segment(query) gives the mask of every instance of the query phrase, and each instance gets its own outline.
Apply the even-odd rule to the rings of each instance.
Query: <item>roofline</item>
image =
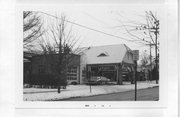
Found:
[[[82,47],[80,48],[84,48],[86,49],[77,54],[80,55],[80,53],[84,53],[84,51],[86,51],[92,48],[100,47],[113,46],[118,46],[123,45],[126,49],[126,51],[128,51],[127,47],[128,48],[132,51],[126,44],[123,43],[119,44],[115,44],[107,45],[93,46],[86,47]]]
[[[84,47],[80,47],[83,48],[88,48],[91,47],[89,48],[94,47],[98,47],[111,46],[124,45],[126,46],[126,44],[122,43],[121,44],[117,44],[105,45],[94,46]]]
[[[33,57],[44,56],[57,55],[59,54],[57,53],[54,53],[50,54],[38,54],[33,56]],[[79,56],[80,56],[80,55],[72,53],[70,53],[70,55]]]

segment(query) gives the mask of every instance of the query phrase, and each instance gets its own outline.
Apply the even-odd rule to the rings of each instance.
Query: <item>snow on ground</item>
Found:
[[[123,85],[95,85],[91,86],[92,90],[91,94],[90,91],[90,86],[86,85],[69,85],[65,88],[67,89],[61,89],[61,93],[57,93],[57,89],[51,89],[33,88],[24,88],[23,91],[23,97],[24,101],[42,101],[53,100],[69,98],[76,97],[89,96],[103,94],[113,93],[134,90],[134,84],[131,84],[127,82],[123,82]],[[141,89],[148,88],[156,86],[160,86],[157,84],[155,84],[155,81],[149,82],[146,81],[142,82],[142,81],[137,83],[137,89]]]

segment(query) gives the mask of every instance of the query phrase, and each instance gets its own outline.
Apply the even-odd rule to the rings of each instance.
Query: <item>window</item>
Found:
[[[68,68],[67,76],[67,80],[77,80],[77,67],[71,67],[73,68]]]
[[[104,57],[109,55],[107,54],[109,53],[105,52],[100,54],[96,57]]]

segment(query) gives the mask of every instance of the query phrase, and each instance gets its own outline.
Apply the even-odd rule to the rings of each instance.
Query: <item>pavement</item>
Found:
[[[130,84],[129,82],[124,82],[123,85],[99,85],[91,86],[91,90],[90,91],[90,86],[86,85],[68,85],[66,89],[61,89],[61,93],[57,93],[57,89],[52,89],[34,88],[24,88],[23,91],[23,100],[26,101],[51,101],[64,99],[71,98],[80,97],[84,97],[98,95],[114,93],[130,91],[134,90],[134,84]],[[158,87],[159,85],[160,84],[156,84],[155,81],[150,82],[144,81],[141,81],[137,82],[137,89],[145,89],[149,88]]]

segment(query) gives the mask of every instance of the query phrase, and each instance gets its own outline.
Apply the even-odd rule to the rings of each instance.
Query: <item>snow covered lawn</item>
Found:
[[[132,84],[124,82],[123,85],[95,85],[91,86],[92,90],[91,94],[90,91],[90,86],[86,85],[69,85],[65,88],[67,89],[61,89],[61,93],[57,93],[57,89],[51,89],[33,88],[24,88],[23,91],[23,97],[24,101],[44,101],[53,100],[69,98],[76,97],[89,96],[103,94],[113,93],[134,90],[134,84]],[[151,82],[138,82],[137,84],[137,88],[140,89],[148,88],[156,86],[158,86],[158,84],[155,84],[155,81]]]

